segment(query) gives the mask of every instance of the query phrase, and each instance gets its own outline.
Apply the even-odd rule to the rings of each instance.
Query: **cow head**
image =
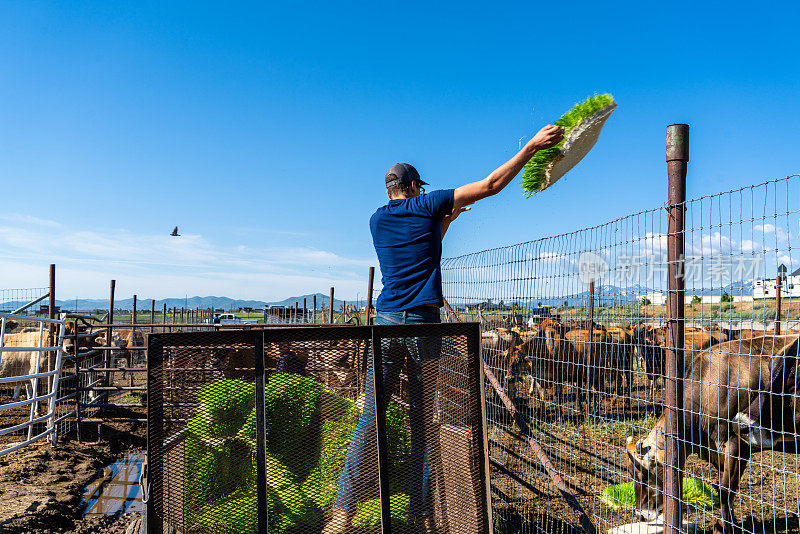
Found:
[[[653,521],[663,512],[664,502],[664,460],[663,419],[662,417],[648,435],[634,443],[634,436],[628,436],[626,445],[628,456],[628,472],[634,482],[635,506],[635,512],[642,520]]]
[[[78,345],[78,350],[103,346],[104,342],[105,331],[98,331],[91,334],[89,328],[84,325],[79,325],[74,321],[67,321],[65,325],[65,336],[62,345],[62,350],[67,354],[73,354],[76,341]]]
[[[795,338],[793,342],[788,344],[778,355],[772,366],[769,385],[755,397],[745,411],[737,413],[734,419],[733,429],[739,436],[741,440],[756,448],[771,449],[783,441],[796,439],[800,420],[800,406],[798,402],[798,376],[797,361],[799,340]]]

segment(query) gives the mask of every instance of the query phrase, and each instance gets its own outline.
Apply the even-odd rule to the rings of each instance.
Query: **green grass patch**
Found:
[[[141,404],[146,402],[147,396],[146,392],[142,391],[130,391],[121,397],[118,401],[119,404]]]

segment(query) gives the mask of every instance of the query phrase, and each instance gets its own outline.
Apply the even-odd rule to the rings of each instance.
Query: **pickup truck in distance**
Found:
[[[221,314],[216,314],[212,320],[213,324],[221,324],[225,325],[232,324],[256,324],[258,320],[247,320],[237,317],[233,314],[229,313],[223,313]]]

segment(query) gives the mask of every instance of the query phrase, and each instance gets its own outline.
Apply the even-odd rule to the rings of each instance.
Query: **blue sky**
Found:
[[[6,2],[0,6],[0,232],[0,288],[41,286],[50,262],[59,264],[60,298],[105,296],[108,278],[117,278],[120,295],[163,296],[225,294],[231,297],[273,299],[337,286],[337,295],[349,298],[365,292],[367,266],[376,264],[367,222],[374,209],[386,200],[382,174],[395,161],[413,162],[432,187],[452,188],[487,175],[541,127],[593,92],[611,92],[620,104],[592,153],[557,185],[535,198],[525,199],[516,180],[500,196],[484,200],[452,226],[443,249],[446,257],[570,231],[664,204],[666,193],[664,153],[665,126],[679,121],[691,124],[690,198],[798,173],[800,67],[795,34],[796,2],[757,9],[750,3],[688,3],[648,7],[642,3],[362,3],[50,2]],[[184,236],[171,240],[166,234],[177,224]]]

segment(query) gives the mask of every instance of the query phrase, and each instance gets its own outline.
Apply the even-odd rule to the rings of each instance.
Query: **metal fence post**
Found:
[[[317,299],[316,294],[312,297],[313,316],[312,321],[313,324],[317,324],[316,323]]]
[[[391,534],[391,523],[388,464],[388,445],[385,416],[387,404],[384,395],[385,386],[382,373],[383,365],[381,338],[379,334],[373,326],[371,338],[373,350],[373,376],[375,407],[377,456],[378,462],[379,496],[381,504],[381,534]]]
[[[365,324],[370,325],[372,324],[371,312],[372,306],[372,297],[375,271],[375,267],[371,266],[369,269],[369,273],[367,293],[367,302],[366,309]]]
[[[303,310],[302,321],[303,323],[307,323],[307,300],[304,296],[303,301]]]
[[[134,325],[136,324],[137,306],[137,295],[134,294],[132,301],[132,315],[131,324]],[[128,368],[133,367],[133,360],[132,351],[128,351],[128,355],[127,362]],[[129,380],[129,385],[131,388],[134,387],[134,373],[130,371]],[[134,345],[136,344],[134,334],[131,338]],[[136,328],[132,327],[132,333],[135,333],[135,329]]]
[[[689,148],[689,126],[685,124],[674,124],[667,127],[666,148],[666,158],[668,169],[668,224],[667,249],[668,272],[667,283],[668,349],[666,359],[665,437],[664,510],[667,534],[677,534],[681,533],[683,508],[682,497],[682,474],[683,422],[684,320],[685,271],[684,267],[686,179]]]
[[[76,384],[75,388],[76,398],[76,425],[77,439],[80,444],[82,441],[82,425],[81,404],[83,397],[83,392],[81,389],[81,377],[79,353],[78,346],[79,342],[78,329],[78,323],[75,319],[75,327],[73,333],[73,355],[75,359],[75,364]]]
[[[780,320],[781,322],[782,304],[782,298],[781,296],[783,279],[786,275],[787,269],[785,265],[781,264],[778,269],[776,284],[776,317],[774,330],[776,336],[780,335],[781,329]]]
[[[163,303],[162,318],[162,323],[165,324],[167,323],[167,307],[166,302]],[[166,331],[166,329],[163,330]]]
[[[329,323],[332,324],[334,323],[334,287],[330,288],[329,311]]]
[[[48,311],[48,319],[55,319],[55,294],[56,290],[55,269],[55,264],[50,264],[49,269],[49,288]],[[48,352],[46,360],[47,368],[49,370],[53,368],[54,356],[52,352]],[[55,337],[56,331],[52,322],[49,327],[50,336],[53,340],[51,346],[55,346],[58,340]],[[50,376],[47,381],[48,391],[52,390],[52,384],[54,377]],[[34,392],[34,395],[38,395],[38,392]]]
[[[48,313],[48,319],[55,319],[55,286],[56,282],[55,277],[55,264],[50,264],[49,269],[49,298],[48,302],[49,306]]]
[[[105,346],[110,347],[112,344],[112,329],[110,325],[114,323],[115,288],[115,280],[111,279],[110,284],[109,307],[107,318],[106,339]],[[110,348],[106,348],[104,351],[104,364],[107,369],[111,367],[111,352]],[[106,370],[103,385],[107,387],[111,385],[111,373]],[[108,404],[109,400],[109,391],[107,390],[103,392],[103,404]],[[98,440],[100,436],[100,430],[102,427],[102,423],[98,423]]]

